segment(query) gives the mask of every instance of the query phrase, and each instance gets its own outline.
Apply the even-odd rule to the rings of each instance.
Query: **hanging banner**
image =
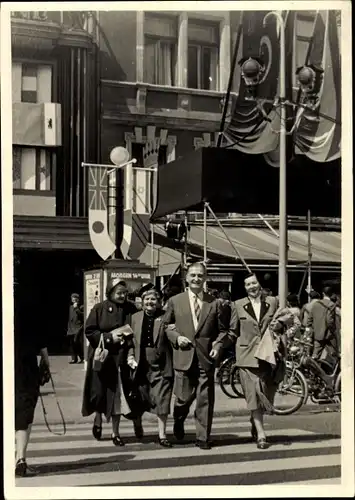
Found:
[[[272,104],[265,103],[263,108],[270,121],[262,120],[262,114],[256,102],[246,100],[246,85],[241,77],[238,95],[233,104],[231,122],[224,133],[225,137],[230,144],[236,143],[234,147],[243,152],[251,154],[259,154],[268,152],[278,148],[278,134],[272,131],[280,129],[280,115],[272,110]],[[280,53],[276,19],[270,17],[264,27],[263,20],[268,11],[249,11],[243,13],[243,31],[237,60],[250,57],[256,57],[261,58],[265,67],[265,72],[262,82],[258,85],[257,94],[258,99],[261,104],[263,99],[273,100],[278,94],[279,57]]]
[[[339,42],[336,15],[336,11],[319,11],[316,19],[313,36],[313,42],[308,61],[309,65],[319,66],[324,70],[323,80],[316,105],[316,110],[326,116],[305,110],[295,135],[295,153],[305,155],[314,161],[321,162],[328,162],[341,158],[341,69]]]
[[[105,260],[114,253],[116,246],[112,241],[108,229],[108,222],[107,199],[108,195],[107,174],[107,168],[89,167],[88,178],[88,215],[89,231],[91,242],[94,248],[103,260]]]
[[[146,141],[143,146],[143,165],[138,162],[133,168],[131,164],[125,170],[124,183],[124,224],[123,237],[121,245],[121,250],[123,257],[133,260],[138,260],[146,248],[150,240],[150,218],[152,206],[155,202],[156,177],[153,177],[153,173],[150,169],[157,168],[159,151],[161,139],[154,137],[155,131],[155,127],[147,127],[148,131]]]

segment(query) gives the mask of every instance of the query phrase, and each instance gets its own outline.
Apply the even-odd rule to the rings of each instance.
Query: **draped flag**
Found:
[[[339,43],[335,11],[319,11],[315,22],[312,47],[309,56],[308,64],[321,67],[324,71],[322,84],[316,108],[319,114],[305,110],[303,114],[299,125],[295,133],[295,153],[305,155],[316,162],[328,162],[337,159],[341,156],[341,71]]]
[[[108,216],[107,203],[108,193],[107,168],[89,167],[88,184],[88,208],[89,231],[91,241],[94,248],[103,260],[105,260],[114,253],[116,247],[109,234],[108,227]]]
[[[152,204],[155,203],[155,189],[156,179],[151,170],[144,171],[145,168],[150,169],[157,167],[159,150],[161,141],[161,137],[155,137],[155,127],[148,125],[146,141],[143,146],[143,163],[144,167],[135,170],[131,165],[125,168],[124,191],[124,223],[122,243],[120,248],[124,258],[135,260],[139,258],[145,249],[150,239],[150,216],[152,208]]]
[[[223,134],[231,146],[245,153],[260,154],[275,150],[278,145],[278,134],[273,132],[273,128],[277,132],[280,128],[280,115],[272,109],[272,104],[265,103],[263,107],[271,122],[262,119],[262,114],[256,102],[246,101],[246,87],[244,82],[241,78],[238,96],[233,104],[231,122]],[[265,66],[265,73],[262,81],[259,85],[257,91],[258,100],[261,105],[263,99],[273,100],[278,94],[279,61],[280,53],[276,19],[272,18],[268,19],[265,26],[262,24],[267,11],[249,11],[243,13],[242,28],[242,35],[239,48],[238,60],[249,57],[261,57]]]

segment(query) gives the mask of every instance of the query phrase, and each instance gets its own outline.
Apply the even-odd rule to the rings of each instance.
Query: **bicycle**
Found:
[[[232,385],[232,371],[235,364],[235,356],[234,352],[230,352],[228,356],[223,361],[218,369],[217,374],[217,380],[223,393],[227,396],[231,398],[237,398],[244,397],[242,391],[235,390],[234,385],[238,385],[239,375],[233,375],[237,378]]]

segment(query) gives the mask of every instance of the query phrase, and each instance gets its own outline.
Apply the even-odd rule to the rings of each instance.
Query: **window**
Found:
[[[177,53],[177,32],[176,19],[171,17],[146,14],[145,19],[144,66],[144,79],[146,83],[171,86],[175,86],[175,72]]]
[[[52,102],[52,65],[42,65],[27,63],[14,62],[12,65],[12,86],[13,102],[43,103]]]
[[[50,150],[41,148],[21,147],[13,146],[13,190],[19,190],[42,191],[52,191],[54,188],[54,170],[53,166],[54,160],[54,155]]]
[[[189,20],[188,31],[188,87],[192,88],[210,90],[217,90],[218,86],[218,73],[219,29],[218,24],[203,23],[193,20]]]

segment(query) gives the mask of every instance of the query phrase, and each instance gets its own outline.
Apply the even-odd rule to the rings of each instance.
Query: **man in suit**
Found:
[[[175,326],[167,328],[167,335],[173,346],[173,365],[175,372],[174,436],[179,440],[184,439],[184,423],[192,403],[196,398],[195,420],[196,426],[196,446],[208,451],[211,447],[210,437],[214,405],[214,378],[215,360],[228,337],[228,325],[223,324],[219,304],[217,300],[203,290],[207,275],[205,266],[201,263],[193,263],[188,268],[186,278],[188,290],[173,297],[169,300],[164,320],[167,324]]]
[[[311,290],[309,294],[310,301],[303,306],[301,313],[302,325],[305,327],[307,327],[308,318],[312,308],[315,303],[321,298],[320,294],[316,291],[315,290]]]
[[[314,343],[313,353],[312,355],[313,359],[318,360],[321,355],[323,350],[326,346],[331,348],[331,351],[336,350],[336,306],[330,298],[332,291],[331,287],[327,286],[323,290],[323,298],[314,303],[313,307],[312,307],[307,320],[307,330],[312,332]]]
[[[230,334],[236,338],[236,363],[240,369],[240,379],[248,408],[251,412],[252,436],[257,442],[258,448],[263,449],[267,447],[265,431],[263,425],[263,392],[266,398],[272,402],[276,388],[271,377],[270,364],[258,360],[255,356],[258,345],[277,309],[277,304],[274,297],[264,296],[259,281],[253,273],[245,278],[244,283],[247,297],[236,301],[232,306],[232,310],[230,326]],[[259,387],[263,387],[262,392]]]

